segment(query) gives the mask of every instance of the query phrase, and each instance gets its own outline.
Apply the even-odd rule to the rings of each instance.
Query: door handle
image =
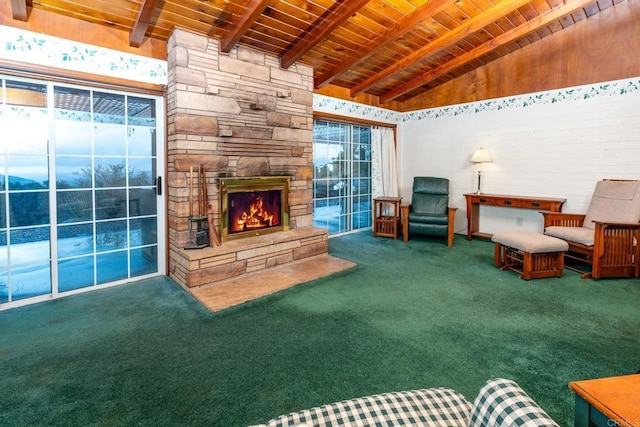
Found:
[[[162,178],[163,177],[159,176],[153,180],[156,187],[156,195],[160,196],[161,194],[162,196]]]

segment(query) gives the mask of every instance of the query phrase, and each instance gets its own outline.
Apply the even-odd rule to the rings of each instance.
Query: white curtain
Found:
[[[388,197],[394,197],[399,195],[396,167],[396,155],[393,129],[386,127],[373,127],[371,131],[372,145],[372,195],[374,198],[383,196]]]

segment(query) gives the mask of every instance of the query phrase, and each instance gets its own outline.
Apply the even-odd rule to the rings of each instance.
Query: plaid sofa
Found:
[[[267,422],[253,427],[300,427],[373,426],[378,427],[397,426],[472,427],[513,427],[517,426],[538,427],[559,427],[557,423],[553,420],[513,381],[505,379],[493,379],[486,382],[472,404],[461,394],[448,388],[435,388],[387,393],[341,401],[277,417]]]

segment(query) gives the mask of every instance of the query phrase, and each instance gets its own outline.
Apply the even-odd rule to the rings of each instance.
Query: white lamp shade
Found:
[[[489,152],[485,149],[482,148],[480,149],[475,150],[471,158],[471,162],[476,163],[488,163],[492,162],[492,158]]]

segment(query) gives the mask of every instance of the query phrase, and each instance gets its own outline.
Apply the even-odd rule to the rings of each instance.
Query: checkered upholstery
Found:
[[[303,425],[311,427],[360,426],[374,426],[378,427],[393,426],[428,426],[466,427],[471,404],[464,396],[452,390],[443,388],[426,389],[380,394],[338,402],[278,417],[259,427],[272,427],[299,426]]]
[[[516,426],[537,427],[559,427],[557,423],[550,418],[545,411],[541,408],[513,381],[504,379],[491,379],[484,385],[474,403],[470,414],[468,427],[512,427]]]
[[[559,427],[514,381],[503,379],[491,379],[483,387],[472,405],[465,397],[453,390],[444,388],[435,388],[380,394],[333,403],[277,417],[263,424],[252,427],[375,427],[402,426],[451,427]]]

